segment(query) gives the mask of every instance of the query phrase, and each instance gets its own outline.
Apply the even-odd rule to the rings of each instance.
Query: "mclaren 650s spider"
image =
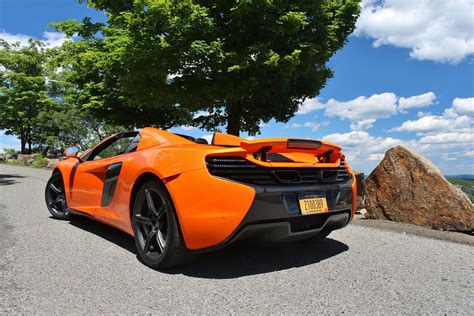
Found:
[[[64,153],[65,158],[56,165],[45,191],[46,204],[53,217],[66,220],[75,215],[85,216],[120,229],[134,237],[139,259],[152,268],[165,269],[184,263],[199,253],[216,250],[235,241],[252,238],[275,241],[286,241],[324,238],[333,230],[342,228],[352,220],[355,210],[356,180],[339,146],[324,141],[303,139],[273,138],[250,140],[222,133],[215,133],[210,144],[205,139],[176,134],[153,128],[145,128],[138,131],[115,134],[80,155],[78,147],[68,147]]]

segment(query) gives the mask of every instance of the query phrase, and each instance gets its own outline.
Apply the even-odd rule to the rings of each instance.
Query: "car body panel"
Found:
[[[261,168],[318,168],[322,166],[330,168],[339,166],[344,158],[340,148],[336,145],[320,141],[309,143],[309,148],[288,148],[288,139],[279,138],[250,141],[235,136],[218,133],[214,134],[214,141],[218,143],[213,145],[198,144],[180,136],[164,131],[152,128],[145,128],[139,131],[141,137],[135,151],[97,160],[81,161],[85,157],[115,136],[111,136],[79,157],[70,157],[58,163],[55,169],[61,172],[65,187],[67,204],[73,213],[82,214],[122,230],[133,236],[131,221],[132,191],[139,178],[146,174],[152,175],[161,180],[167,189],[174,204],[180,227],[186,247],[192,250],[209,249],[225,242],[241,227],[259,189],[247,184],[229,180],[211,175],[206,165],[206,157],[241,157]],[[272,147],[267,152],[279,155],[286,161],[264,161],[258,157],[259,150],[265,147]],[[352,180],[352,217],[355,211],[356,181]],[[325,154],[331,161],[323,163],[320,155]]]

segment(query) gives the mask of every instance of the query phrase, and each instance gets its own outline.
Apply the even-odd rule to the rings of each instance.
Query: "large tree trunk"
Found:
[[[226,110],[227,114],[227,133],[232,135],[239,136],[241,127],[242,107],[240,102],[228,102]]]
[[[28,129],[27,133],[27,137],[25,138],[27,138],[28,148],[28,154],[31,154],[32,152],[32,146],[31,133],[31,129]]]
[[[20,132],[20,137],[21,147],[20,152],[21,154],[25,154],[26,148],[26,138],[23,131]]]
[[[21,138],[21,147],[20,152],[21,154],[25,154],[26,152],[26,142],[24,138]]]

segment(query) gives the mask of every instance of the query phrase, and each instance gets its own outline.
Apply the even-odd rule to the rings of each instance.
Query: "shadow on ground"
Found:
[[[20,175],[14,174],[0,174],[0,186],[5,185],[10,185],[15,184],[20,182],[15,179],[25,178],[25,177]]]
[[[132,237],[125,233],[115,228],[101,223],[84,217],[74,217],[70,222],[70,224],[85,231],[86,231],[113,243],[134,254],[136,254],[136,249],[134,241]]]
[[[335,256],[350,249],[347,245],[336,240],[328,238],[321,240],[314,240],[303,242],[284,243],[265,245],[256,245],[249,242],[232,245],[218,252],[201,255],[195,262],[187,266],[180,267],[165,272],[175,274],[182,274],[193,277],[216,279],[227,279],[260,274],[300,267],[318,263]]]
[[[302,242],[256,245],[249,242],[243,242],[231,245],[221,251],[200,255],[192,264],[164,271],[169,274],[181,274],[198,278],[221,279],[228,279],[260,274],[315,264],[349,250],[347,245],[336,240],[325,238],[327,239]],[[110,241],[136,255],[136,250],[133,238],[120,230],[86,218],[76,218],[69,223],[72,225]]]

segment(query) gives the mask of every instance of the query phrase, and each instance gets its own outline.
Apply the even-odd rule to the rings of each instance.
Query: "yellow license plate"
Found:
[[[300,195],[299,198],[299,203],[302,215],[307,215],[321,213],[328,212],[328,208],[327,201],[325,195],[321,194],[323,195]]]

